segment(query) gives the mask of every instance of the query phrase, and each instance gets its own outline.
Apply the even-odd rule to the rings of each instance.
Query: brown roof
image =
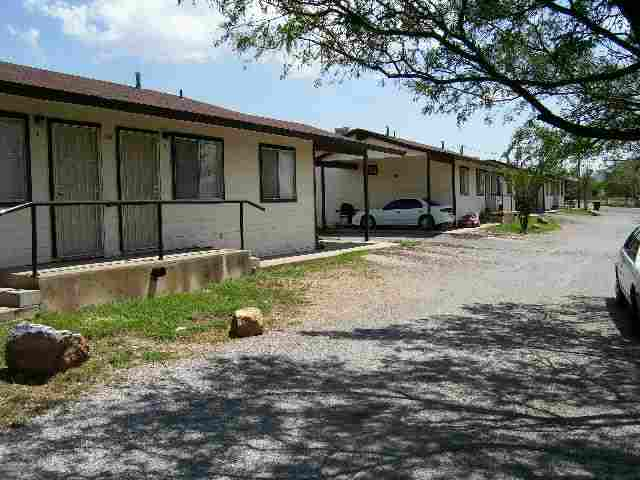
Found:
[[[476,157],[471,157],[447,150],[444,150],[438,147],[427,144],[416,142],[412,140],[393,136],[393,137],[368,130],[357,128],[349,131],[346,135],[364,141],[369,138],[377,139],[402,148],[430,153],[433,160],[449,163],[455,158],[461,159],[470,162],[479,163],[486,166],[486,163]]]
[[[304,124],[245,114],[210,104],[153,90],[140,89],[125,85],[3,62],[0,62],[0,92],[48,100],[100,107],[181,120],[212,124],[314,140],[322,150],[333,146],[361,151],[365,148],[380,151],[380,147],[370,145],[340,136],[328,131]]]

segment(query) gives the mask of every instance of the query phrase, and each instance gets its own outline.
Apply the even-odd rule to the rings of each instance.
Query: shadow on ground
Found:
[[[104,414],[88,405],[72,415],[63,414],[47,423],[64,426],[56,431],[36,424],[6,437],[7,447],[0,446],[0,478],[174,478],[399,479],[423,478],[442,479],[546,479],[637,478],[640,467],[640,396],[638,342],[628,334],[626,313],[606,298],[570,297],[565,304],[553,306],[508,303],[467,305],[463,315],[436,316],[378,329],[302,332],[299,344],[348,343],[349,355],[319,359],[313,353],[217,357],[189,383],[168,377],[141,390],[122,386],[122,400],[112,403]],[[374,350],[378,363],[365,368],[357,360],[359,353]]]
[[[417,228],[405,227],[377,226],[370,230],[370,236],[377,238],[409,238],[416,239],[433,238],[448,232],[446,228],[440,228],[428,231]],[[335,237],[339,238],[344,237],[360,237],[364,236],[364,231],[356,227],[351,228],[347,227],[340,227],[336,228],[323,230],[319,231],[323,238],[330,239]]]

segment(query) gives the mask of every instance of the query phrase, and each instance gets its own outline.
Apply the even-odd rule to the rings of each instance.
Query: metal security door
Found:
[[[98,127],[55,122],[51,124],[51,139],[52,197],[54,201],[76,201],[99,200],[101,196],[100,158],[98,148]],[[54,207],[56,256],[65,259],[103,256],[103,237],[102,233],[103,213],[103,206],[82,205],[74,206]]]
[[[157,134],[130,130],[119,130],[119,152],[121,196],[121,200],[153,200],[160,199],[159,165],[158,150],[158,139]],[[122,209],[122,234],[123,250],[127,253],[138,252],[157,248],[158,242],[158,227],[156,209],[155,205],[124,205]]]

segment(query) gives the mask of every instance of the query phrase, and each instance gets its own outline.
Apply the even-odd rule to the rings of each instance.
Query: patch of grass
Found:
[[[544,217],[548,223],[542,223],[538,222],[538,217],[531,217],[529,220],[528,234],[550,233],[561,229],[560,224],[552,218],[548,217]],[[497,225],[489,229],[489,233],[507,235],[522,235],[519,221],[517,220],[512,223]]]
[[[119,369],[128,367],[131,363],[133,359],[133,352],[129,350],[120,350],[112,353],[109,359],[109,364],[114,368]]]
[[[167,361],[173,358],[173,354],[170,352],[166,352],[153,350],[143,351],[142,357],[145,362],[150,363],[159,363]]]
[[[306,262],[289,265],[284,265],[270,268],[262,271],[257,274],[259,279],[264,278],[270,280],[286,278],[291,279],[302,278],[307,274],[332,269],[346,268],[359,269],[366,268],[367,264],[364,257],[369,253],[366,251],[357,251],[342,254],[337,256],[314,260],[310,260]]]
[[[420,245],[421,242],[416,240],[401,240],[399,243],[400,247],[405,248],[414,248]]]
[[[296,308],[305,301],[305,285],[301,281],[307,274],[345,268],[354,269],[366,269],[365,252],[352,252],[346,254],[289,266],[282,266],[260,271],[254,275],[210,285],[200,292],[176,294],[153,298],[129,300],[105,305],[86,308],[70,313],[40,313],[33,322],[50,325],[57,329],[66,329],[81,333],[90,341],[91,358],[83,365],[45,380],[11,375],[6,368],[4,350],[8,334],[17,322],[0,323],[0,427],[21,426],[32,416],[42,413],[53,406],[78,396],[97,384],[109,382],[120,371],[137,365],[161,363],[189,355],[189,348],[183,348],[184,344],[212,344],[226,340],[231,315],[238,308],[253,306],[261,309],[266,315],[267,327],[271,321],[268,315],[276,308],[282,311]]]

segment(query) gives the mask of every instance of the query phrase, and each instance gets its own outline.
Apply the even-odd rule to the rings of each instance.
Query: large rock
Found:
[[[52,375],[80,365],[89,358],[89,347],[85,338],[80,335],[64,330],[59,331],[49,326],[29,323],[20,323],[9,334],[7,341],[5,353],[7,366],[12,371],[40,375]]]
[[[263,323],[263,315],[260,309],[253,307],[237,310],[234,314],[229,334],[231,338],[256,336],[262,334],[264,330]]]

